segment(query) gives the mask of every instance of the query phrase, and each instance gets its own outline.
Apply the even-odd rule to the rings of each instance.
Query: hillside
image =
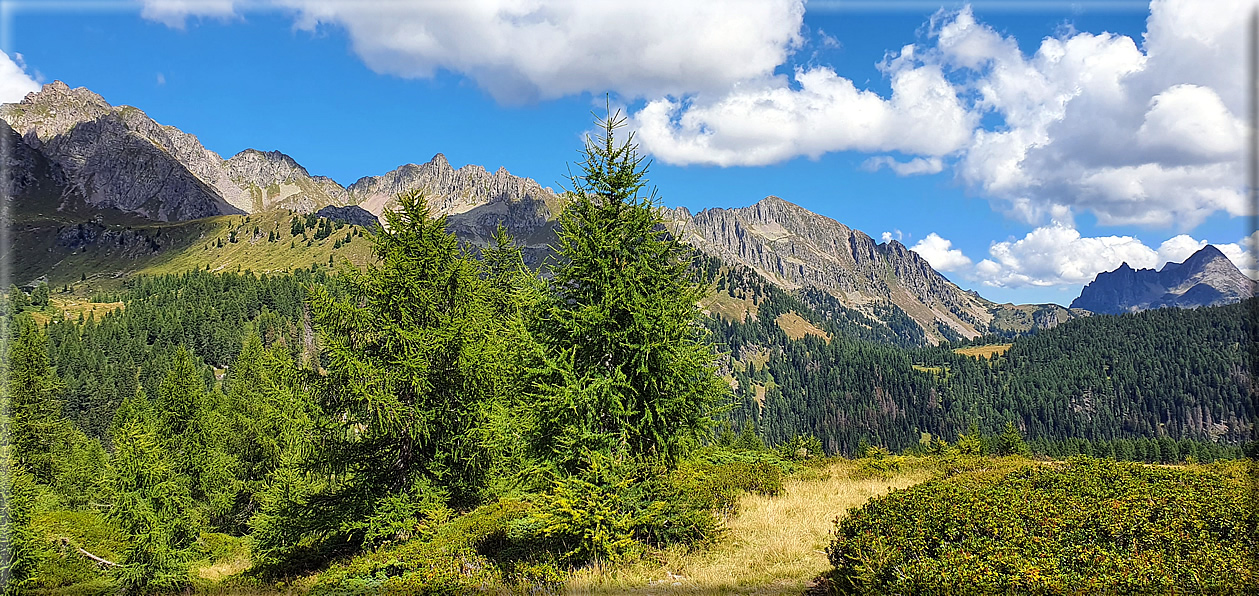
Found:
[[[1235,445],[1249,439],[1256,413],[1250,346],[1259,324],[1251,301],[1227,306],[1149,311],[1135,314],[1085,317],[1035,334],[1014,339],[1004,351],[984,350],[988,358],[973,357],[944,346],[909,350],[858,340],[826,319],[813,322],[836,338],[828,342],[812,336],[792,341],[770,315],[743,321],[725,320],[714,329],[736,360],[731,372],[737,407],[730,415],[743,424],[754,424],[764,438],[778,444],[798,434],[817,435],[829,452],[855,453],[862,442],[900,449],[916,444],[924,431],[936,436],[957,437],[973,424],[985,432],[995,432],[1010,420],[1031,440],[1071,437],[1100,440],[1166,437]],[[754,367],[751,355],[761,357]]]
[[[277,272],[349,261],[360,266],[368,261],[370,244],[363,228],[325,221],[320,233],[320,218],[279,210],[244,215],[211,217],[184,222],[163,222],[103,216],[77,223],[60,213],[27,214],[18,218],[11,227],[13,246],[19,258],[14,259],[12,274],[17,283],[31,285],[41,279],[56,287],[74,285],[83,294],[119,286],[125,279],[140,274],[180,273],[187,270]],[[302,225],[294,225],[295,217]]]

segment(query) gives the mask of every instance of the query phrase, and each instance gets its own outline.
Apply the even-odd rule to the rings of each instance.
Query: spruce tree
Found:
[[[586,140],[579,174],[571,175],[571,201],[559,217],[561,227],[552,282],[553,298],[542,321],[548,360],[535,385],[538,429],[533,442],[542,455],[575,472],[592,453],[604,453],[617,459],[654,458],[675,463],[685,445],[708,427],[712,405],[727,389],[714,372],[714,351],[708,343],[697,302],[704,294],[689,268],[690,252],[664,225],[654,190],[647,193],[647,164],[630,135],[622,142],[614,133],[626,123],[619,112],[599,121],[600,135]]]

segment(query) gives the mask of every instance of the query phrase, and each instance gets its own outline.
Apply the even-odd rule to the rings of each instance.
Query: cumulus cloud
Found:
[[[767,165],[800,156],[816,158],[827,152],[851,150],[869,152],[894,151],[936,157],[951,153],[965,146],[977,120],[964,106],[938,65],[910,66],[900,59],[891,66],[891,95],[887,99],[856,86],[827,67],[797,68],[789,81],[784,76],[742,85],[719,97],[697,96],[688,100],[668,98],[651,101],[631,118],[643,147],[662,161],[676,165],[701,164],[724,166]],[[903,48],[902,57],[912,56],[913,47]]]
[[[972,266],[972,260],[964,255],[961,250],[952,248],[952,242],[932,232],[913,246],[911,249],[927,260],[934,269],[942,271],[962,271]]]
[[[1075,228],[1056,222],[1033,230],[1021,239],[993,243],[989,249],[990,258],[982,259],[966,276],[987,286],[1014,288],[1033,286],[1041,287],[1088,284],[1100,273],[1113,270],[1125,263],[1135,269],[1163,267],[1167,262],[1181,262],[1206,245],[1208,241],[1195,239],[1188,235],[1179,235],[1162,242],[1157,250],[1145,245],[1140,239],[1130,236],[1083,237]],[[1234,243],[1214,243],[1243,273],[1253,278],[1259,277],[1253,257],[1253,247],[1259,244],[1259,231]]]
[[[1251,212],[1243,193],[1245,125],[1240,117],[1244,109],[1243,74],[1244,8],[1253,6],[1253,0],[1232,0],[1209,6],[1187,0],[1157,0],[1151,4],[1143,48],[1129,37],[1111,34],[1074,33],[1044,40],[1032,56],[1023,55],[1013,40],[976,21],[969,9],[937,17],[933,30],[937,44],[924,58],[971,74],[968,86],[979,95],[972,109],[1000,116],[1005,126],[976,132],[958,165],[961,179],[990,197],[1009,214],[1032,224],[1046,221],[1055,210],[1090,211],[1105,225],[1134,224],[1191,229],[1219,210],[1236,217]]]
[[[40,90],[40,85],[27,73],[21,54],[14,53],[15,59],[11,59],[6,53],[0,52],[0,103],[10,103],[17,102],[24,98],[26,94]]]
[[[1244,13],[1255,0],[1226,0],[1208,5],[1196,0],[1155,0],[1150,6],[1146,33],[1140,41],[1124,35],[1063,30],[1025,55],[1016,40],[979,21],[969,7],[934,14],[919,42],[894,52],[880,64],[890,80],[893,93],[884,98],[823,67],[796,68],[793,75],[742,82],[720,96],[700,93],[651,101],[634,116],[644,148],[669,164],[762,165],[802,156],[813,158],[834,151],[903,152],[908,162],[877,155],[864,162],[865,169],[889,168],[901,176],[941,171],[949,155],[959,178],[1011,217],[1039,226],[1049,221],[1069,222],[1074,213],[1091,212],[1102,225],[1138,225],[1192,229],[1213,213],[1244,216],[1253,210],[1243,194],[1246,127],[1244,120]],[[979,127],[982,117],[993,117],[999,125]]]
[[[1090,283],[1098,272],[1112,270],[1125,263],[1134,268],[1152,268],[1158,263],[1158,254],[1138,239],[1130,236],[1082,237],[1076,229],[1056,223],[1032,231],[1022,239],[993,243],[989,250],[990,258],[980,261],[975,268],[976,275],[986,285],[998,287],[1049,286]]]
[[[277,7],[294,12],[298,28],[341,27],[348,35],[354,52],[374,71],[406,77],[428,78],[443,69],[464,74],[503,103],[520,103],[586,92],[602,93],[609,90],[631,97],[725,91],[738,81],[768,77],[802,41],[803,0],[638,0],[631,2],[476,0],[429,2],[365,2],[357,0],[270,0],[246,3],[221,0],[218,7]],[[145,17],[168,23],[181,23],[184,15],[205,14],[197,1],[145,0]]]
[[[1101,225],[1141,225],[1191,230],[1212,214],[1247,215],[1254,209],[1244,196],[1246,12],[1256,0],[1152,0],[1142,38],[1064,29],[1025,54],[1015,39],[981,22],[969,7],[935,13],[914,43],[892,51],[878,64],[890,83],[891,93],[876,93],[826,66],[795,56],[808,34],[826,48],[840,42],[819,30],[815,36],[804,27],[804,0],[641,0],[630,2],[503,0],[428,2],[333,0],[142,0],[144,17],[181,28],[189,17],[230,17],[249,7],[288,10],[299,28],[339,27],[346,32],[352,48],[372,70],[405,77],[430,77],[443,70],[463,74],[504,103],[521,103],[586,92],[620,94],[622,101],[648,100],[630,119],[645,150],[664,163],[752,167],[840,151],[902,154],[903,161],[880,155],[865,162],[868,169],[888,168],[902,176],[943,171],[948,164],[962,182],[1010,216],[1038,226],[1090,211]]]

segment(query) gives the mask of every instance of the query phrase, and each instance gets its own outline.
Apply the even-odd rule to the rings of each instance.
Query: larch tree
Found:
[[[270,544],[272,538],[292,541],[292,532],[271,531],[293,525],[306,537],[317,535],[349,544],[369,546],[405,540],[422,532],[429,519],[450,504],[471,503],[480,499],[490,464],[482,430],[500,377],[508,373],[501,364],[504,338],[492,308],[489,282],[481,277],[479,268],[445,229],[445,217],[432,218],[420,192],[400,194],[397,211],[386,211],[386,223],[372,238],[377,263],[362,270],[344,271],[345,296],[333,296],[321,287],[311,293],[311,311],[321,350],[317,368],[305,382],[319,411],[303,468],[315,474],[320,488],[303,497],[302,508],[292,507],[289,498],[266,499],[261,518],[254,522],[264,552],[283,551],[284,544]],[[294,476],[283,470],[276,478]],[[303,519],[280,519],[292,515]]]

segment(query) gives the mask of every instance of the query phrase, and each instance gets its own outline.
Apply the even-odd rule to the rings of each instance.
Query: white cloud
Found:
[[[173,28],[185,29],[187,17],[205,17],[225,19],[236,16],[236,6],[244,3],[231,0],[142,0],[141,17],[159,22]]]
[[[800,156],[816,157],[829,152],[849,150],[872,152],[896,151],[938,157],[958,150],[968,142],[975,120],[962,104],[939,68],[931,65],[910,68],[897,62],[892,68],[892,97],[885,99],[870,91],[857,89],[853,82],[824,67],[796,70],[790,82],[782,77],[736,86],[730,93],[714,98],[698,96],[688,100],[656,99],[632,116],[641,146],[661,160],[675,165],[702,164],[725,166],[767,165]],[[912,54],[911,46],[904,53]]]
[[[1112,270],[1125,263],[1134,268],[1152,268],[1158,263],[1158,254],[1138,239],[1130,236],[1082,237],[1077,230],[1057,223],[1033,230],[1022,239],[993,243],[989,250],[991,258],[980,261],[975,268],[975,277],[985,285],[998,287],[1049,286],[1072,284],[1077,285],[1091,282],[1098,272]]]
[[[20,54],[14,53],[15,60],[10,58],[6,53],[0,52],[0,103],[12,103],[20,101],[29,93],[40,90],[40,86],[32,77],[25,72],[25,65]]]
[[[932,232],[913,246],[912,250],[924,258],[934,269],[942,271],[962,271],[972,266],[972,260],[964,255],[961,250],[952,248],[952,242]]]
[[[1167,262],[1182,262],[1200,249],[1208,244],[1206,240],[1196,240],[1185,234],[1181,234],[1165,241],[1161,244],[1157,252],[1158,262],[1156,266],[1160,267]]]
[[[970,85],[980,96],[972,108],[1000,115],[1006,126],[977,131],[958,166],[959,177],[992,198],[1009,214],[1034,224],[1047,220],[1055,210],[1090,211],[1104,225],[1133,224],[1191,229],[1216,211],[1239,217],[1252,211],[1242,193],[1244,168],[1243,73],[1244,8],[1253,6],[1253,0],[1235,0],[1208,4],[1186,0],[1153,1],[1143,48],[1126,35],[1078,33],[1043,40],[1034,55],[1024,57],[1012,39],[976,22],[969,10],[936,17],[936,47],[921,53],[925,62],[972,70]]]
[[[901,177],[940,173],[943,169],[943,161],[938,157],[925,158],[917,157],[905,162],[901,162],[890,156],[877,156],[868,159],[862,164],[862,168],[868,171],[877,171],[885,167],[891,169],[896,175]]]
[[[235,7],[279,6],[296,14],[298,28],[341,27],[348,34],[353,51],[375,72],[427,79],[443,69],[464,74],[503,103],[520,103],[586,92],[612,91],[627,97],[655,97],[700,92],[723,92],[739,81],[767,77],[802,43],[803,0],[637,0],[630,2],[574,0],[475,0],[400,2],[366,2],[359,0],[264,0],[235,3]],[[171,24],[181,24],[185,15],[206,14],[199,1],[145,0],[145,17]],[[222,0],[215,7],[230,10],[234,2]]]
[[[1124,263],[1135,269],[1151,268],[1159,269],[1169,262],[1181,262],[1209,243],[1183,234],[1167,239],[1155,250],[1144,244],[1140,239],[1130,236],[1083,237],[1075,228],[1057,222],[1034,230],[1021,239],[993,243],[989,250],[990,257],[979,262],[966,276],[987,286],[1014,288],[1032,286],[1042,287],[1086,284],[1094,280],[1098,273],[1114,270]],[[1259,277],[1253,257],[1253,247],[1259,244],[1259,231],[1234,243],[1214,243],[1243,273],[1253,278]]]
[[[883,243],[889,243],[894,239],[898,241],[902,241],[904,236],[902,231],[898,229],[894,229],[893,231],[886,231],[882,232],[881,237]]]

